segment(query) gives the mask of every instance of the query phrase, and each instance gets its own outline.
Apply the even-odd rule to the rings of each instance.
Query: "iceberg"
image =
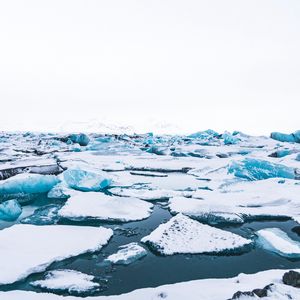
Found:
[[[295,241],[290,238],[285,232],[277,228],[268,228],[257,231],[258,240],[258,244],[263,248],[267,250],[278,254],[281,256],[292,258],[300,258],[300,242]]]
[[[224,132],[222,135],[223,141],[224,139],[224,144],[227,145],[232,145],[237,144],[240,140],[237,136],[233,135],[228,132]]]
[[[4,202],[0,204],[0,220],[9,221],[15,221],[20,216],[22,212],[22,208],[17,200],[13,199],[14,200],[9,200]]]
[[[140,240],[156,250],[159,253],[163,255],[170,255],[182,253],[185,254],[189,253],[193,254],[198,253],[209,254],[239,252],[251,245],[251,241],[233,233],[202,224],[197,221],[193,220],[188,217],[181,214],[178,214],[170,219],[167,223],[159,225],[152,233]]]
[[[19,174],[2,181],[0,181],[0,195],[28,194],[37,193],[45,193],[51,190],[56,184],[61,181],[54,175],[44,175],[36,174],[22,173],[24,174]]]
[[[300,143],[300,130],[299,130],[295,132],[290,134],[286,134],[278,132],[272,132],[270,137],[273,139],[283,142]]]
[[[22,279],[33,273],[37,273],[45,270],[52,262],[59,261],[88,252],[94,252],[100,250],[109,240],[113,234],[113,230],[102,227],[99,227],[55,225],[35,226],[36,225],[18,224],[0,231],[0,244],[6,247],[0,247],[0,284],[10,284]],[[34,244],[33,241],[39,241]]]
[[[282,178],[295,179],[296,175],[295,173],[295,169],[281,164],[272,163],[268,161],[250,158],[247,158],[242,161],[236,161],[232,162],[228,169],[228,172],[233,174],[237,177],[244,178],[250,180],[261,180],[271,178]]]
[[[78,168],[74,169],[76,168],[72,169],[69,169],[63,172],[63,176],[64,180],[69,187],[74,189],[77,190],[86,192],[87,191],[99,191],[106,188],[111,184],[112,180],[108,175],[106,172],[100,171],[96,172],[80,169]]]
[[[88,136],[85,134],[82,133],[78,134],[72,134],[67,138],[74,143],[78,143],[81,146],[87,146],[89,144],[90,140]]]
[[[79,192],[70,197],[58,213],[59,216],[68,219],[75,220],[94,219],[104,221],[114,221],[125,222],[141,220],[149,217],[152,211],[153,204],[131,197],[125,198],[126,197],[109,196],[102,193],[92,192]]]
[[[73,270],[64,269],[62,270],[57,270],[46,272],[45,279],[36,281],[29,283],[33,286],[38,287],[51,291],[66,291],[70,293],[75,292],[79,293],[91,291],[96,289],[100,287],[99,283],[92,281],[96,278],[91,275],[85,274],[81,272]]]
[[[189,135],[188,137],[190,138],[197,139],[210,139],[215,138],[219,136],[219,132],[218,134],[216,131],[209,129],[208,130],[202,131],[197,132]]]
[[[129,244],[121,246],[117,252],[107,257],[106,261],[108,261],[114,264],[119,264],[128,265],[138,260],[147,255],[147,251],[142,247],[137,244],[137,243],[134,242]]]

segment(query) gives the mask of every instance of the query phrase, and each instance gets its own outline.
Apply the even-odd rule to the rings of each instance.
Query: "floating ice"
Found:
[[[58,212],[62,205],[60,205],[51,204],[39,208],[35,210],[33,214],[27,217],[23,218],[20,222],[24,224],[44,225],[48,225],[55,224],[59,221]]]
[[[44,280],[40,280],[32,282],[31,281],[31,285],[52,291],[56,291],[58,290],[72,292],[85,292],[90,291],[96,289],[100,286],[99,283],[93,281],[96,277],[86,274],[82,273],[78,271],[65,269],[67,270],[56,270],[47,272]]]
[[[272,132],[271,134],[271,138],[272,138],[279,141],[284,142],[300,143],[300,130],[297,131],[291,134],[286,134],[278,132]]]
[[[239,138],[233,135],[228,132],[224,132],[222,135],[223,141],[224,139],[224,144],[227,145],[237,144],[240,140]]]
[[[286,179],[284,183],[280,183],[279,179],[275,178],[270,179],[253,182],[254,181],[243,181],[235,183],[218,190],[214,191],[199,189],[193,194],[193,198],[174,197],[169,200],[169,207],[172,213],[182,213],[202,221],[210,224],[223,223],[242,223],[247,220],[262,219],[292,218],[296,221],[300,221],[300,213],[298,208],[300,204],[299,194],[300,190],[300,186],[296,184],[294,180],[290,180]],[[195,197],[200,198],[202,199],[195,199]]]
[[[133,175],[145,176],[154,177],[168,177],[168,174],[160,173],[156,172],[136,171],[131,171],[130,174]]]
[[[56,176],[52,175],[47,175],[33,174],[25,173],[23,174],[19,174],[9,178],[3,181],[0,181],[0,195],[26,194],[37,193],[45,193],[52,189],[60,180]]]
[[[147,255],[147,251],[142,247],[137,244],[137,243],[134,242],[129,244],[121,246],[117,252],[109,256],[106,260],[112,262],[110,263],[118,264],[122,264],[127,265],[132,263]]]
[[[258,243],[265,249],[276,253],[282,256],[293,258],[300,258],[300,242],[295,241],[290,238],[286,233],[281,230],[277,228],[268,228],[257,231],[258,239]]]
[[[74,169],[70,169],[66,170],[63,174],[64,180],[67,184],[70,187],[77,190],[84,191],[99,191],[107,187],[111,184],[111,179],[106,172],[101,171],[95,172],[78,168]]]
[[[102,193],[92,192],[87,192],[85,193],[79,192],[69,198],[66,203],[59,212],[59,216],[74,220],[82,220],[87,218],[108,221],[115,221],[126,222],[140,220],[150,217],[153,205],[149,203],[136,198],[111,196],[106,195]]]
[[[155,201],[157,200],[162,201],[167,200],[172,197],[179,196],[183,196],[190,197],[193,193],[189,191],[177,191],[161,189],[157,189],[153,190],[149,189],[144,189],[124,188],[113,188],[108,190],[114,195],[125,197],[133,197],[148,201]]]
[[[69,188],[65,182],[61,182],[57,184],[48,192],[47,197],[49,198],[53,198],[64,199],[69,198],[72,193],[74,193],[74,189],[73,191],[70,187]]]
[[[89,137],[85,134],[81,133],[79,134],[72,134],[68,137],[73,143],[77,143],[81,146],[87,146],[89,144],[90,140]]]
[[[215,131],[210,129],[207,130],[203,131],[200,131],[189,135],[188,137],[190,138],[201,139],[209,139],[214,138],[220,135]]]
[[[22,212],[22,208],[17,200],[13,199],[14,200],[9,200],[4,202],[0,204],[0,220],[8,221],[12,221],[16,220],[20,216]]]
[[[286,165],[272,163],[268,161],[249,158],[247,158],[242,161],[234,162],[229,166],[228,171],[229,173],[233,173],[236,177],[244,178],[250,180],[259,180],[271,178],[284,178],[295,179],[295,169],[290,167],[284,166]]]
[[[29,225],[25,225],[21,224],[10,227],[0,231],[0,244],[6,247],[0,247],[0,284],[8,284],[22,279],[26,277],[30,274],[43,271],[53,262],[58,261],[87,252],[91,252],[99,250],[105,245],[113,234],[112,230],[101,227],[50,225],[41,226]]]
[[[251,244],[251,241],[235,234],[206,225],[200,223],[189,218],[189,217],[179,214],[170,219],[167,223],[159,225],[151,234],[143,238],[142,242],[146,243],[152,247],[161,254],[168,255],[179,253],[203,253],[207,254],[220,253],[227,253],[237,251],[241,251],[241,249]]]

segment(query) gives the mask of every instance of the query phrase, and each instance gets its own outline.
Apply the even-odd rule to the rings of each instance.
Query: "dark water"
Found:
[[[47,270],[63,268],[73,269],[96,276],[103,289],[91,294],[83,294],[83,296],[92,295],[108,295],[129,292],[135,289],[197,279],[206,278],[233,277],[242,272],[247,273],[254,273],[262,270],[278,268],[300,268],[300,260],[287,259],[261,249],[255,248],[248,252],[233,256],[187,255],[160,256],[152,252],[144,245],[148,252],[146,257],[127,266],[117,265],[113,266],[103,263],[104,258],[117,251],[119,246],[132,242],[139,242],[141,238],[148,234],[160,224],[171,218],[170,214],[163,203],[156,203],[152,215],[146,220],[121,224],[89,223],[64,222],[62,223],[95,226],[102,225],[114,229],[114,235],[108,244],[98,253],[83,255],[60,262],[52,264]],[[282,229],[293,239],[300,241],[300,237],[291,229],[298,225],[291,220],[285,221],[250,222],[238,227],[225,226],[221,228],[250,238],[254,231],[264,228],[275,227]],[[29,282],[43,278],[43,273],[31,275],[23,281],[10,285],[0,287],[0,290],[7,290],[16,289],[42,291],[41,289],[30,286]],[[39,206],[49,204],[49,199],[41,197],[24,208],[23,217]],[[1,223],[0,228],[10,226],[12,223]],[[61,200],[51,200],[51,203],[61,203]]]

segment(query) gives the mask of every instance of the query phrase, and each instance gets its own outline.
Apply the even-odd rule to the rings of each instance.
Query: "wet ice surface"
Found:
[[[0,198],[1,202],[17,199],[22,207],[20,218],[0,221],[0,230],[18,223],[48,226],[69,225],[82,228],[103,226],[115,230],[110,242],[99,251],[79,255],[53,263],[40,272],[32,270],[30,275],[14,283],[0,286],[0,290],[9,291],[18,289],[42,292],[43,288],[30,284],[44,279],[48,271],[74,270],[94,277],[97,289],[78,292],[80,296],[111,295],[127,292],[140,288],[205,278],[225,278],[244,273],[253,273],[263,270],[281,268],[300,268],[300,259],[297,255],[281,256],[258,245],[256,233],[263,229],[278,228],[299,244],[300,201],[299,160],[297,160],[300,144],[284,143],[267,138],[225,134],[220,137],[211,132],[203,138],[140,136],[120,136],[98,137],[90,134],[88,146],[81,146],[55,135],[36,135],[29,133],[25,136],[4,134],[5,139],[0,139],[1,149],[0,158],[4,163],[0,169],[2,176],[1,186],[8,186],[7,193],[3,188]],[[253,241],[251,248],[246,251],[230,252],[225,240],[220,242],[221,252],[216,256],[214,251],[208,251],[204,254],[195,254],[186,241],[185,254],[163,255],[147,244],[140,241],[180,212],[194,219],[199,228],[206,228],[201,222],[228,233],[234,233],[245,241]],[[106,258],[119,253],[122,262],[130,261],[129,265],[108,263]],[[134,242],[144,248],[147,256],[139,256],[143,250],[123,247]],[[56,288],[53,292],[63,295],[73,294],[69,290]],[[180,226],[174,233],[174,241],[181,235]],[[21,178],[21,188],[13,183],[15,179]],[[179,252],[174,243],[174,253]],[[13,176],[26,171],[25,175]]]

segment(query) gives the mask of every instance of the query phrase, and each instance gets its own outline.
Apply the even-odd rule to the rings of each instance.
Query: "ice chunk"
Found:
[[[239,251],[246,246],[250,245],[251,241],[233,233],[202,224],[197,221],[193,220],[188,217],[181,214],[179,214],[170,219],[167,223],[159,225],[151,234],[143,238],[142,237],[142,242],[147,243],[157,251],[162,254],[166,255],[170,255],[178,253],[204,253],[208,254],[217,253]]]
[[[32,225],[25,225],[21,224],[10,227],[0,231],[0,244],[6,247],[0,247],[0,284],[8,284],[22,279],[33,273],[40,272],[46,269],[51,263],[88,252],[98,251],[105,245],[113,234],[112,230],[102,227],[75,226],[53,225],[38,226]]]
[[[119,251],[109,256],[106,260],[112,263],[117,264],[122,264],[127,265],[132,263],[147,255],[147,251],[142,247],[137,244],[137,243],[134,242],[129,244],[119,247]]]
[[[154,177],[168,177],[168,174],[155,172],[137,171],[131,171],[130,174],[133,175],[145,176]]]
[[[129,198],[113,196],[109,196],[102,193],[92,192],[83,193],[79,192],[69,198],[63,208],[59,212],[59,216],[74,220],[82,220],[86,218],[108,221],[116,221],[125,222],[141,220],[149,217],[152,211],[153,204],[135,198],[127,197]]]
[[[199,189],[194,193],[192,198],[175,197],[169,200],[169,207],[172,213],[182,213],[202,221],[210,224],[221,223],[241,223],[247,220],[262,219],[292,218],[296,221],[300,221],[300,214],[298,208],[300,204],[299,194],[300,190],[300,186],[296,184],[294,180],[290,180],[286,179],[284,183],[279,183],[277,177],[265,180],[257,181],[244,181],[238,182],[214,191]],[[196,197],[203,199],[193,199]]]
[[[224,139],[224,144],[227,145],[237,144],[240,140],[238,137],[233,135],[228,132],[224,132],[222,135],[223,141]]]
[[[9,178],[3,181],[0,181],[0,195],[26,194],[37,193],[45,193],[52,189],[56,184],[61,181],[54,175],[44,175],[36,174],[22,173],[24,174],[19,174]]]
[[[72,134],[68,137],[73,143],[77,143],[81,146],[87,146],[89,144],[90,140],[89,137],[85,134],[81,133],[79,134]]]
[[[77,190],[84,191],[99,191],[107,187],[111,184],[111,179],[106,172],[101,171],[95,172],[78,168],[74,169],[70,169],[66,170],[63,174],[64,180],[67,184],[70,187]]]
[[[58,290],[72,292],[77,292],[77,293],[90,291],[99,288],[100,284],[92,281],[96,278],[94,276],[82,273],[78,271],[65,269],[66,270],[56,270],[47,272],[44,280],[40,280],[32,282],[31,281],[31,285],[52,291],[56,291]]]
[[[161,189],[144,189],[124,188],[113,188],[108,190],[114,195],[125,197],[133,197],[148,201],[155,201],[157,200],[162,201],[167,200],[172,197],[179,196],[183,196],[190,197],[193,193],[189,191],[177,191]]]
[[[233,173],[237,177],[244,178],[250,180],[259,180],[271,178],[277,178],[275,177],[284,178],[295,179],[295,169],[290,167],[284,166],[286,165],[272,163],[268,161],[249,158],[247,158],[242,161],[236,161],[231,164],[228,169],[228,173]]]
[[[297,131],[291,134],[286,134],[278,132],[272,132],[271,134],[271,138],[272,138],[279,141],[283,142],[287,142],[300,143],[300,130]]]
[[[0,220],[9,221],[13,221],[17,219],[21,215],[22,211],[22,209],[18,201],[14,199],[13,200],[9,200],[4,202],[0,204]]]
[[[280,255],[285,257],[296,258],[300,258],[300,242],[295,241],[290,238],[285,232],[277,228],[268,228],[257,231],[258,239],[258,243],[265,249],[276,253]]]
[[[33,214],[27,217],[23,218],[20,222],[24,224],[44,225],[48,225],[55,224],[59,221],[58,212],[62,205],[60,205],[51,204],[39,208],[35,210]]]
[[[188,137],[190,138],[201,139],[209,139],[219,136],[219,135],[216,131],[209,129],[208,130],[202,131],[197,132],[189,135]]]
[[[57,184],[48,192],[47,197],[49,198],[53,198],[64,199],[69,198],[72,193],[74,193],[74,190],[73,190],[67,186],[68,185],[64,182],[61,182]]]

